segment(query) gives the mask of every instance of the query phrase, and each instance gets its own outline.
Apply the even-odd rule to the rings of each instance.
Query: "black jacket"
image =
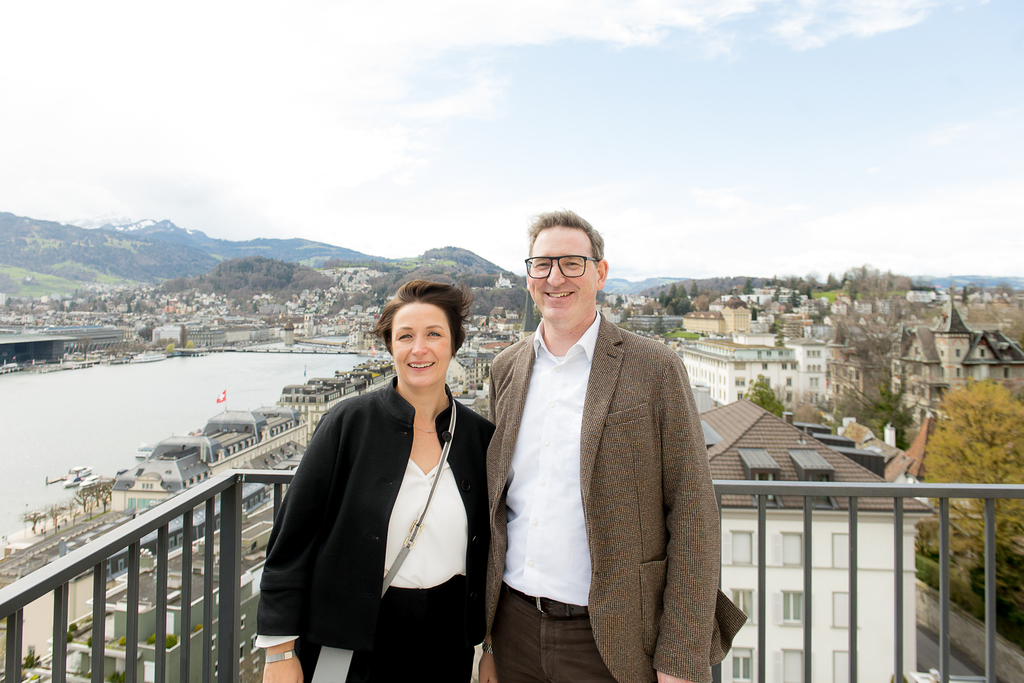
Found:
[[[257,617],[257,632],[262,635],[299,635],[319,645],[366,651],[372,650],[383,582],[386,542],[390,517],[412,449],[414,408],[392,386],[343,401],[329,411],[318,425],[284,499],[269,541]],[[458,412],[454,439],[448,459],[466,509],[468,522],[466,612],[466,646],[474,646],[484,638],[483,596],[489,538],[485,454],[495,426],[477,414],[452,400]],[[438,439],[449,427],[451,407],[436,417]]]

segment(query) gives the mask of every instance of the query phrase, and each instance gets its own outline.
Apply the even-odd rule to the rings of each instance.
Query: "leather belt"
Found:
[[[544,614],[556,618],[580,618],[589,616],[589,610],[587,606],[569,604],[546,598],[530,596],[508,585],[503,583],[503,590],[507,593],[516,596],[529,603]]]

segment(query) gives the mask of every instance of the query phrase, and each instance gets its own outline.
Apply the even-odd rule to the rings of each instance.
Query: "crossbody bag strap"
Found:
[[[456,410],[455,399],[452,398],[450,424],[447,434],[442,436],[445,440],[440,460],[424,507],[418,518],[414,522],[409,534],[405,540],[397,558],[384,578],[382,590],[382,598],[388,589],[406,558],[418,539],[426,515],[442,475],[454,436],[456,423]]]

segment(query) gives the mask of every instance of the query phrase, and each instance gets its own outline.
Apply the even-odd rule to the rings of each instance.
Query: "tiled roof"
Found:
[[[936,327],[934,332],[954,334],[971,334],[972,330],[966,325],[952,299],[950,299],[950,308],[949,312],[943,314],[942,319]]]
[[[924,481],[926,474],[925,459],[928,440],[934,432],[936,425],[936,420],[932,415],[928,415],[925,419],[917,436],[914,441],[906,452],[891,459],[886,466],[885,475],[886,481],[893,481],[903,474],[908,474],[920,481]]]
[[[702,413],[701,418],[724,439],[707,450],[713,479],[730,480],[742,480],[746,478],[739,453],[740,448],[765,449],[780,466],[780,480],[785,481],[799,481],[789,449],[813,450],[834,468],[836,483],[852,482],[883,483],[884,479],[826,446],[780,418],[744,398],[733,403]],[[859,509],[881,511],[894,509],[892,498],[860,498]],[[722,497],[723,507],[755,507],[752,497],[744,495],[726,495]],[[781,501],[784,508],[802,510],[803,498],[798,496],[782,496]],[[907,510],[924,511],[925,506],[908,499],[905,504]],[[847,499],[836,498],[839,509],[848,508]]]

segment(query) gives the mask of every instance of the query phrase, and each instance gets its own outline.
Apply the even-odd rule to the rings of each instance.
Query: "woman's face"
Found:
[[[452,340],[447,318],[443,310],[435,305],[423,303],[410,303],[399,309],[395,315],[392,330],[392,352],[398,376],[399,386],[418,391],[433,388],[442,390],[451,357]]]

